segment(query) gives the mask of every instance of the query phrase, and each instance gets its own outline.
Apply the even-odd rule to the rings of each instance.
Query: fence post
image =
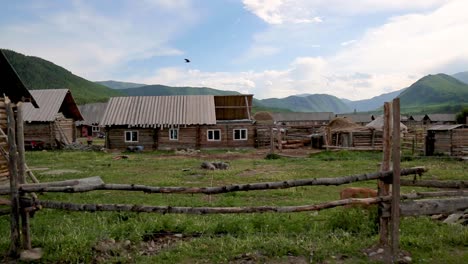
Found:
[[[383,158],[380,171],[390,171],[391,151],[391,128],[392,126],[391,103],[385,101],[384,108],[384,115],[383,138]],[[387,247],[389,244],[388,240],[389,234],[389,217],[382,217],[383,206],[381,203],[379,207],[380,223],[380,231],[379,229],[380,237],[380,243],[383,247]],[[382,180],[378,180],[378,196],[385,196],[389,195],[389,184]]]
[[[19,184],[26,184],[26,170],[24,138],[24,133],[23,110],[23,103],[19,102],[17,105],[16,125],[17,131],[16,135],[17,139],[18,163],[18,180]],[[20,208],[21,224],[23,244],[22,243],[23,249],[31,249],[30,226],[30,218],[29,214],[24,208]],[[26,196],[24,194],[20,194],[20,199]]]
[[[400,170],[401,172],[400,163],[400,149],[401,151],[400,142],[400,101],[398,97],[393,100],[393,147],[392,145],[393,166],[392,196],[391,217],[391,224],[392,228],[391,237],[391,245],[393,260],[394,264],[398,261],[399,249],[399,244],[400,210]]]
[[[274,154],[274,150],[275,146],[274,141],[274,130],[273,126],[271,127],[270,128],[270,154]]]
[[[6,104],[8,119],[8,131],[9,153],[9,161],[10,183],[11,201],[10,230],[10,238],[11,236],[9,255],[15,258],[19,256],[19,252],[21,241],[20,237],[19,216],[19,202],[18,179],[17,156],[16,140],[15,129],[16,125],[11,101]]]

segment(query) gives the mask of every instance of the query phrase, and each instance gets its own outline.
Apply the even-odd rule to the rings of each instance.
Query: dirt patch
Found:
[[[133,243],[129,240],[116,241],[113,239],[108,239],[100,241],[93,247],[94,255],[94,263],[104,263],[115,262],[111,260],[115,260],[118,259],[120,264],[124,258],[130,263],[134,263],[133,256],[137,255],[149,256],[157,254],[163,250],[169,248],[182,241],[187,241],[199,236],[199,234],[189,235],[164,231],[160,232],[144,235],[141,242],[137,243]]]
[[[236,257],[232,260],[228,262],[230,263],[237,264],[251,264],[262,263],[285,264],[306,264],[311,263],[306,257],[300,256],[287,256],[280,258],[276,259],[272,259],[267,256],[264,255],[260,252],[255,252],[251,253],[249,252]]]
[[[62,169],[58,170],[52,170],[43,172],[40,174],[49,175],[54,175],[69,174],[76,173],[80,173],[82,172],[78,170],[68,169]]]

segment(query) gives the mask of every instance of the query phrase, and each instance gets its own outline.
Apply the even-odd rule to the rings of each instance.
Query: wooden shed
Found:
[[[5,183],[9,174],[8,161],[8,148],[7,127],[8,121],[6,108],[6,104],[9,102],[13,103],[14,108],[21,103],[26,102],[31,103],[32,107],[38,107],[38,106],[34,98],[25,86],[21,79],[9,62],[3,51],[0,50],[0,184]]]
[[[350,121],[348,118],[341,118],[339,117],[332,120],[329,124],[324,130],[326,148],[344,148],[371,149],[381,149],[383,145],[383,132],[375,129],[375,128],[363,126]]]
[[[463,124],[456,125],[436,125],[429,128],[428,127],[425,145],[426,147],[426,155],[431,156],[437,154],[443,154],[453,156],[463,156],[467,154],[468,148],[468,126]]]
[[[25,104],[24,113],[25,129],[24,127],[25,146],[32,148],[57,148],[65,145],[70,144],[76,140],[76,136],[75,121],[84,120],[75,102],[71,93],[68,89],[49,89],[45,90],[32,90],[31,92],[40,107],[35,109],[31,104]]]
[[[87,136],[97,137],[103,135],[104,132],[100,124],[108,103],[91,103],[87,104],[78,106],[79,110],[82,115],[84,120],[76,122],[77,134],[78,137],[89,137]]]
[[[375,116],[370,114],[363,114],[355,113],[351,113],[349,114],[337,114],[336,117],[345,118],[354,123],[364,126],[373,121],[374,119],[375,121]]]
[[[252,95],[228,95],[224,96],[202,95],[188,95],[186,96],[145,96],[115,97],[110,99],[101,123],[105,127],[106,135],[106,147],[113,149],[125,149],[138,147],[140,149],[150,150],[155,149],[185,149],[189,148],[196,149],[223,148],[249,148],[254,147],[254,140],[255,136],[254,123],[251,113],[252,101]]]

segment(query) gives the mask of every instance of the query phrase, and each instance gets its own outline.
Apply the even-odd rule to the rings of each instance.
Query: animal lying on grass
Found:
[[[340,193],[340,198],[341,200],[353,198],[366,198],[377,197],[377,191],[373,189],[361,187],[350,187],[343,189]],[[359,205],[363,207],[367,207],[370,205]],[[353,206],[351,205],[349,206],[345,206],[348,207]],[[353,205],[356,206],[360,206],[358,205]]]

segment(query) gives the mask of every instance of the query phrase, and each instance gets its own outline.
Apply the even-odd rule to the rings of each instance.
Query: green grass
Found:
[[[42,262],[47,263],[79,262],[146,263],[219,263],[234,261],[250,256],[258,262],[287,261],[294,257],[321,262],[336,262],[331,256],[340,257],[344,263],[364,263],[369,262],[360,250],[376,244],[378,240],[374,211],[336,208],[317,212],[282,214],[202,215],[167,215],[121,212],[107,212],[85,213],[44,209],[38,212],[31,221],[33,247],[43,247],[45,253]],[[129,153],[129,160],[112,160],[113,154],[94,152],[49,151],[26,153],[29,167],[39,169],[34,171],[41,182],[99,176],[107,183],[130,183],[157,186],[192,186],[196,187],[320,177],[335,177],[377,171],[382,154],[375,152],[325,152],[307,158],[279,159],[252,158],[251,151],[243,151],[241,158],[229,160],[231,168],[226,171],[206,171],[198,168],[203,160],[221,160],[228,155],[220,151],[202,152],[203,159],[197,156],[175,157],[169,152]],[[110,191],[100,191],[76,194],[45,193],[39,199],[65,201],[76,203],[114,203],[179,206],[250,206],[273,205],[279,206],[311,204],[339,199],[339,192],[344,186],[313,186],[280,190],[230,193],[217,195],[151,194]],[[467,249],[468,231],[466,227],[435,222],[426,217],[404,218],[401,225],[401,247],[411,252],[415,263],[463,263],[468,257]],[[468,169],[466,163],[447,159],[425,158],[402,162],[402,167],[425,166],[430,170],[423,177],[427,179],[468,179]],[[156,254],[141,254],[141,244],[144,239],[162,231],[180,233],[194,238],[179,240],[174,243],[169,243]],[[125,252],[115,250],[100,262],[94,249],[98,242],[107,239],[121,241],[130,240],[132,249]],[[9,216],[0,216],[0,252],[6,253],[9,246]],[[376,182],[353,183],[352,186],[376,187]],[[49,174],[60,170],[75,170],[64,174]],[[414,187],[403,187],[402,192],[411,192]]]

